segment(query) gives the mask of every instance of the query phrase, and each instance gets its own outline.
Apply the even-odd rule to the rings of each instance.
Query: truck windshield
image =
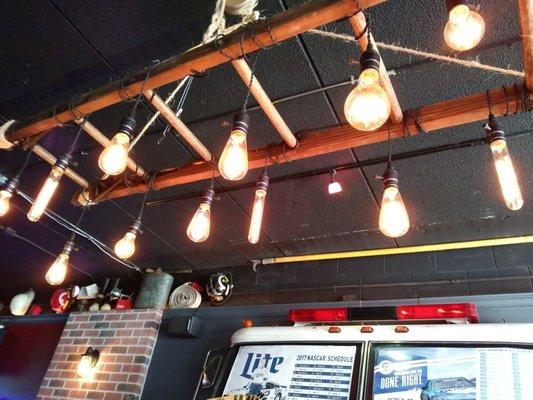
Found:
[[[355,381],[359,370],[359,363],[360,345],[286,345],[254,345],[240,346],[223,391],[223,396],[252,395],[264,400],[289,400],[322,399],[348,400],[355,391],[357,386]]]
[[[372,352],[373,361],[369,381],[372,397],[366,398],[378,400],[403,399],[408,400],[458,399],[463,400],[529,399],[533,386],[528,377],[533,363],[533,351],[529,348],[498,347],[494,346],[478,347],[467,345],[462,346],[392,345],[374,345]]]

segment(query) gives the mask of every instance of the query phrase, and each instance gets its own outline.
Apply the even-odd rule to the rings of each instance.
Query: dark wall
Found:
[[[302,304],[294,305],[279,305],[249,306],[243,307],[203,307],[195,311],[185,310],[168,310],[163,314],[163,319],[141,400],[192,400],[204,359],[209,350],[229,347],[231,338],[234,332],[241,328],[243,319],[251,318],[255,326],[265,326],[288,325],[288,309],[295,307],[313,307],[317,304]],[[480,296],[439,298],[430,298],[419,302],[430,303],[459,302],[472,302],[477,305],[481,322],[533,322],[533,297],[529,295],[509,295]],[[202,330],[199,338],[186,339],[170,337],[167,332],[169,319],[174,316],[194,315],[202,320]],[[416,304],[418,300],[401,299],[403,300],[323,303],[319,307],[346,305],[351,306],[374,306],[396,304]]]
[[[18,323],[15,317],[10,322],[0,321],[2,325],[6,325],[6,332],[0,344],[0,400],[30,400],[35,398],[61,335],[64,325],[64,319],[53,318],[49,320],[37,319],[31,322],[25,322],[29,319],[23,318]]]
[[[524,293],[533,292],[533,244],[513,245],[396,255],[278,264],[259,266],[255,272],[251,266],[230,268],[220,270],[233,272],[235,287],[235,293],[229,305],[298,303],[305,302],[321,302],[345,300],[374,300],[408,298],[422,298],[438,296],[462,296],[507,293]],[[202,283],[206,281],[210,271],[200,271],[186,276],[176,276],[176,284],[196,280]]]

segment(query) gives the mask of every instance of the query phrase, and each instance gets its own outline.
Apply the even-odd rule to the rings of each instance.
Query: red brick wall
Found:
[[[42,400],[79,399],[132,400],[140,398],[158,333],[162,315],[161,310],[131,310],[118,312],[72,313],[69,317],[47,372],[41,385],[37,398]],[[100,357],[94,377],[84,380],[75,375],[80,356],[89,346],[100,351]]]

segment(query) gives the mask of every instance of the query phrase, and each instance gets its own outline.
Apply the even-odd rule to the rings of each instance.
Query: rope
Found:
[[[511,69],[502,68],[486,64],[483,64],[474,60],[464,60],[452,57],[442,55],[409,48],[381,42],[375,42],[376,46],[382,49],[386,49],[394,52],[407,54],[411,55],[459,65],[464,67],[484,70],[493,73],[524,78],[524,72]],[[352,36],[344,34],[340,34],[317,29],[313,29],[307,32],[322,36],[350,42],[356,42],[356,39]]]
[[[217,0],[214,13],[213,13],[210,24],[203,36],[203,43],[207,43],[209,42],[224,32],[226,27],[226,23],[224,14],[225,12],[226,0]]]

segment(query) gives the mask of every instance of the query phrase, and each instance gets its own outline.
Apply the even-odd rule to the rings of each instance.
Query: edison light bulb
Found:
[[[384,191],[379,218],[379,229],[384,235],[395,238],[402,236],[408,231],[410,226],[409,217],[404,203],[398,188],[398,173],[389,164],[384,174],[384,182],[383,180]]]
[[[41,189],[27,215],[28,219],[33,222],[38,221],[47,207],[56,190],[63,175],[71,159],[71,155],[66,154],[53,166],[49,175]]]
[[[140,220],[136,220],[132,225],[124,237],[117,242],[114,249],[117,256],[122,259],[126,259],[130,257],[134,254],[135,250],[135,241],[140,228],[141,224]]]
[[[128,155],[131,137],[136,125],[136,121],[131,115],[122,120],[121,124],[118,131],[110,142],[101,153],[98,159],[98,165],[103,172],[109,175],[120,175],[126,168],[128,159]]]
[[[261,229],[263,216],[266,197],[269,181],[268,175],[267,175],[265,170],[261,175],[257,183],[256,187],[254,200],[250,224],[248,237],[248,241],[252,244],[256,244],[259,240]]]
[[[191,220],[188,226],[187,231],[187,237],[194,242],[202,242],[206,240],[209,236],[210,230],[210,218],[211,212],[210,210],[214,194],[213,189],[208,189],[204,194],[202,201],[199,206]]]
[[[505,139],[496,139],[490,143],[490,147],[504,200],[507,207],[512,210],[518,210],[522,207],[524,202],[512,162]]]
[[[246,138],[249,122],[249,117],[247,113],[237,113],[234,118],[232,132],[226,144],[219,160],[218,167],[220,173],[226,180],[240,180],[245,176],[248,170],[248,161],[247,142]]]
[[[10,206],[10,199],[12,198],[12,194],[9,190],[4,189],[0,191],[0,217],[1,217],[7,214],[9,210]]]
[[[376,50],[370,46],[361,56],[360,63],[362,69],[356,88],[352,90],[345,101],[344,110],[345,116],[350,125],[356,129],[362,131],[372,131],[383,125],[389,118],[391,111],[391,103],[389,97],[383,88],[379,84],[379,73],[380,57]]]
[[[331,180],[328,186],[328,192],[330,195],[335,194],[342,192],[342,188],[341,184],[337,181],[335,179],[336,172],[334,169],[331,174]]]
[[[51,285],[57,285],[62,284],[64,280],[66,275],[68,265],[69,255],[66,253],[61,253],[50,267],[46,273],[45,278],[47,282]]]
[[[449,11],[449,18],[444,31],[445,40],[449,47],[457,51],[465,51],[473,48],[478,45],[484,35],[485,27],[485,23],[483,17],[478,13],[470,9],[469,5],[463,4],[458,4]]]

